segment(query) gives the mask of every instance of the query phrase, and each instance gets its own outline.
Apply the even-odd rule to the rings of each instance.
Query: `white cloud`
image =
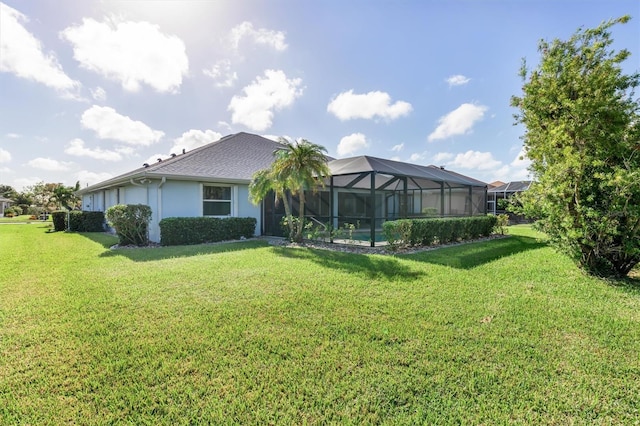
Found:
[[[54,54],[43,52],[43,47],[40,41],[27,31],[23,24],[28,21],[27,17],[20,12],[0,2],[0,71],[12,73],[19,77],[35,81],[57,90],[65,97],[78,98],[76,94],[80,87],[80,83],[66,75]]]
[[[512,167],[525,168],[529,167],[531,165],[531,161],[527,156],[526,151],[524,147],[522,147],[519,152],[514,159],[510,164]]]
[[[427,137],[429,142],[440,139],[445,139],[451,136],[465,134],[471,132],[473,125],[478,121],[482,119],[488,107],[481,105],[477,105],[465,103],[438,120],[439,126]]]
[[[27,162],[27,165],[39,169],[49,171],[67,171],[72,163],[63,162],[49,158],[38,157]]]
[[[302,95],[303,89],[298,87],[302,84],[302,79],[288,79],[282,70],[266,70],[263,77],[258,76],[255,81],[243,89],[244,96],[234,96],[231,100],[227,110],[232,111],[232,124],[242,124],[255,131],[263,131],[271,127],[273,118],[274,112],[290,106],[294,100]]]
[[[474,170],[478,177],[488,182],[498,180],[506,182],[510,181],[527,180],[531,179],[529,173],[526,168],[530,162],[527,158],[520,159],[524,152],[520,151],[513,161],[509,164],[503,164],[503,162],[495,159],[491,152],[470,151],[456,154],[445,152],[437,153],[433,158],[434,164],[443,165],[454,170],[462,169],[469,170]]]
[[[11,161],[12,156],[11,156],[10,152],[7,151],[1,148],[0,149],[0,163],[5,162],[7,162]]]
[[[215,87],[233,87],[238,79],[237,73],[231,70],[231,63],[229,59],[224,59],[218,61],[213,65],[211,69],[204,69],[203,72],[205,75],[210,77],[215,80]]]
[[[276,135],[267,134],[263,134],[259,136],[261,136],[267,139],[278,142],[281,138],[285,138],[285,139],[294,141],[295,139],[288,136]]]
[[[115,149],[116,152],[124,156],[131,156],[136,153],[136,149],[132,147],[126,146],[117,146]]]
[[[193,149],[218,140],[223,136],[220,133],[209,130],[204,131],[191,129],[174,140],[174,144],[170,151],[171,153],[180,154],[183,149],[189,151]]]
[[[368,143],[364,134],[360,133],[354,133],[350,135],[343,137],[340,141],[337,148],[337,153],[339,157],[347,156],[365,148],[369,147],[369,143]]]
[[[327,106],[327,111],[333,114],[342,121],[359,118],[370,119],[377,117],[393,120],[408,114],[412,111],[412,107],[410,103],[402,101],[397,101],[391,105],[391,98],[388,93],[377,91],[369,92],[365,94],[354,94],[352,90],[338,94]]]
[[[453,168],[481,170],[487,170],[496,169],[502,165],[502,163],[494,158],[491,152],[482,152],[469,150],[468,152],[457,154],[454,159],[447,164]]]
[[[61,36],[73,45],[74,58],[85,68],[98,73],[107,78],[120,82],[123,88],[128,91],[138,91],[142,82],[161,92],[176,92],[182,83],[182,77],[188,73],[188,60],[185,50],[185,44],[181,39],[173,35],[164,35],[157,26],[147,22],[120,22],[108,21],[101,23],[86,17],[82,24],[67,28],[61,32]]]
[[[231,128],[230,124],[224,121],[217,121],[219,122],[217,124],[219,128],[225,129],[230,131],[231,129]]]
[[[15,133],[8,133],[5,135],[7,138],[14,139],[18,139],[22,137],[22,135]]]
[[[85,111],[81,118],[81,123],[84,127],[95,131],[100,139],[112,139],[124,142],[129,144],[147,146],[157,142],[164,134],[164,132],[152,129],[142,122],[133,120],[127,116],[119,115],[113,108],[94,105]]]
[[[470,82],[471,79],[463,75],[453,75],[447,78],[446,81],[450,87],[455,86],[459,86],[464,85]]]
[[[426,158],[426,154],[424,153],[413,153],[409,158],[408,162],[413,163],[415,163],[420,162]]]
[[[99,101],[105,101],[107,97],[106,95],[106,91],[101,87],[97,87],[96,89],[90,89],[93,99]]]
[[[85,148],[83,140],[77,138],[72,140],[71,140],[64,150],[65,153],[76,156],[93,158],[95,159],[109,161],[119,161],[122,159],[122,155],[116,151],[103,150],[99,148],[93,149]]]
[[[246,21],[232,28],[229,36],[231,45],[234,49],[238,50],[242,39],[247,38],[255,43],[269,46],[278,51],[284,51],[288,47],[285,41],[285,33],[280,31],[275,31],[262,28],[255,30],[252,23]]]
[[[400,144],[394,145],[391,150],[391,151],[395,152],[399,152],[403,150],[404,148],[404,143],[402,143]]]
[[[519,152],[512,162],[509,164],[507,172],[509,177],[511,181],[524,180],[531,180],[531,174],[528,169],[531,164],[531,160],[527,158],[524,146]]]
[[[113,177],[113,175],[105,172],[99,173],[83,170],[76,174],[76,180],[80,182],[82,188],[86,185],[90,185],[104,181]]]
[[[38,183],[43,181],[43,179],[39,177],[35,177],[31,176],[33,177],[16,178],[14,181],[14,188],[19,191],[23,191],[24,190],[28,187],[32,186]]]
[[[455,156],[454,154],[445,152],[441,152],[443,153],[438,153],[433,157],[433,161],[438,164],[443,163],[445,163],[453,159]]]

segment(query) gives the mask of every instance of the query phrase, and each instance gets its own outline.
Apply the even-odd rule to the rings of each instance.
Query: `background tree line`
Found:
[[[11,208],[14,214],[27,214],[34,215],[61,209],[72,210],[81,208],[81,199],[74,194],[80,189],[79,182],[72,186],[66,186],[61,183],[51,183],[39,182],[20,191],[15,190],[12,186],[0,184],[0,196],[12,200],[12,204]]]

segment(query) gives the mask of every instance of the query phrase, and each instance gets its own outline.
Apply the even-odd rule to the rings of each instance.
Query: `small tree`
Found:
[[[305,207],[305,191],[311,190],[315,191],[318,185],[324,185],[322,178],[328,176],[330,172],[327,164],[327,160],[324,154],[326,150],[323,146],[312,143],[304,139],[294,142],[281,138],[282,147],[274,152],[275,159],[270,168],[257,172],[254,176],[249,188],[250,192],[250,200],[255,204],[259,203],[269,190],[273,190],[276,196],[276,200],[282,199],[285,204],[286,220],[290,233],[291,240],[301,241],[303,236]],[[287,191],[297,196],[299,201],[298,220],[293,219],[291,210],[286,197]]]
[[[65,186],[61,184],[53,188],[51,197],[50,198],[50,202],[55,203],[59,208],[63,208],[67,210],[74,210],[78,206],[80,199],[74,193],[80,189],[79,181],[77,181],[74,187],[69,186]]]
[[[603,23],[595,29],[579,30],[567,41],[541,41],[538,49],[541,55],[540,65],[529,73],[524,62],[521,71],[524,84],[522,97],[512,97],[512,106],[521,109],[515,120],[527,127],[523,139],[535,182],[521,197],[525,213],[540,218],[539,227],[548,234],[552,243],[576,261],[579,266],[591,274],[606,277],[624,277],[640,260],[640,123],[638,99],[634,98],[634,90],[639,84],[640,74],[624,75],[620,64],[631,55],[627,50],[615,51],[611,49],[612,40],[609,30],[613,25],[627,23],[630,18],[626,16]]]
[[[260,204],[262,201],[268,194],[273,193],[276,205],[280,201],[284,203],[285,214],[287,218],[292,218],[290,203],[285,190],[287,184],[273,175],[273,169],[264,169],[256,172],[252,177],[249,187],[249,198],[252,203],[256,205]],[[287,224],[289,228],[289,235],[291,236],[295,235],[293,221],[289,220],[288,219]]]
[[[105,215],[108,222],[115,230],[119,238],[119,245],[130,245],[143,246],[148,245],[149,241],[148,232],[149,223],[151,219],[152,212],[149,206],[140,204],[134,205],[126,205],[120,204],[108,208]]]

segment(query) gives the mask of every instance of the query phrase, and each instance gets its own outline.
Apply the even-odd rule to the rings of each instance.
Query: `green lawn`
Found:
[[[24,223],[35,222],[50,223],[51,221],[51,216],[48,217],[50,218],[46,221],[34,220],[31,219],[31,215],[19,215],[21,216],[9,217],[0,217],[0,223]]]
[[[47,224],[0,225],[0,424],[336,424],[637,424],[640,413],[640,286],[635,279],[614,285],[582,275],[568,260],[552,251],[528,227],[510,228],[513,237],[403,256],[362,255],[268,246],[262,240],[222,245],[109,251],[116,239],[103,234],[50,233]]]

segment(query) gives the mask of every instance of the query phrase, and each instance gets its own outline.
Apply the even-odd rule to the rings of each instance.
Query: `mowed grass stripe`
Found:
[[[53,424],[57,423],[212,424],[290,424],[543,423],[633,423],[639,415],[640,292],[634,280],[615,285],[584,276],[566,259],[548,248],[538,234],[525,227],[511,228],[511,238],[457,246],[412,255],[380,256],[267,246],[263,241],[155,249],[109,250],[115,239],[103,234],[48,233],[46,227],[35,225],[1,225],[0,243],[0,423]]]

